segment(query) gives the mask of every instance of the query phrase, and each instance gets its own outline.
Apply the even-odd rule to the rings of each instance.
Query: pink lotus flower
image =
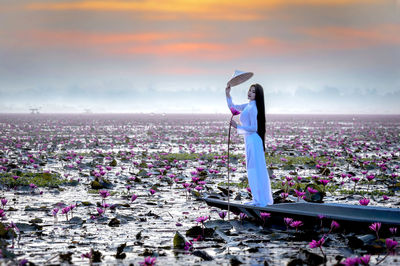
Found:
[[[15,231],[20,232],[20,230],[19,229],[13,221],[11,221],[9,226],[8,226],[4,229],[8,230],[11,229],[15,229]]]
[[[199,173],[200,172],[204,171],[205,168],[201,167],[196,167],[196,169]]]
[[[324,215],[320,214],[319,213],[318,217],[320,220],[320,226],[322,229],[323,225],[323,219],[326,217]]]
[[[218,213],[220,217],[220,218],[224,220],[224,219],[226,216],[227,212],[226,211],[222,211]]]
[[[359,202],[361,205],[366,206],[369,204],[370,200],[366,198],[362,198],[364,199],[360,199]]]
[[[189,251],[193,250],[193,245],[192,241],[188,241],[184,243],[186,244],[185,245],[184,250]]]
[[[383,200],[389,200],[389,197],[387,195],[383,195]]]
[[[264,220],[265,220],[270,217],[271,217],[271,213],[261,212],[260,213],[260,217]]]
[[[2,198],[1,201],[1,203],[3,207],[4,208],[8,201],[6,198]]]
[[[320,247],[324,244],[325,240],[323,237],[318,241],[314,240],[311,240],[313,241],[309,243],[310,248],[315,248]]]
[[[322,179],[318,181],[324,186],[325,186],[331,181],[326,179]]]
[[[106,190],[100,190],[99,192],[100,196],[104,199],[108,197],[109,195],[110,197],[110,193]]]
[[[394,251],[398,244],[398,242],[390,238],[387,238],[385,242],[386,242],[386,246],[389,253],[394,253]]]
[[[323,254],[323,257],[325,257],[325,255],[322,249],[322,245],[323,245],[325,241],[324,237],[322,237],[319,241],[313,240],[311,240],[313,241],[309,243],[310,248],[318,248],[320,249],[322,254]]]
[[[298,229],[298,227],[299,227],[303,225],[302,221],[294,221],[290,223],[290,226],[296,228],[296,233]]]
[[[54,208],[52,211],[52,215],[55,216],[56,216],[59,210],[59,208]]]
[[[288,229],[288,227],[293,221],[293,219],[291,218],[286,217],[285,219],[284,217],[284,221],[287,227]]]
[[[270,214],[272,213],[260,212],[260,216],[263,221],[263,226],[264,226],[267,219],[268,218],[272,215]]]
[[[397,228],[396,227],[393,227],[389,228],[389,229],[392,235],[395,235],[397,231]]]
[[[131,202],[135,201],[137,199],[137,195],[133,194],[131,197]]]
[[[64,208],[62,208],[61,213],[66,215],[66,219],[68,222],[68,212],[70,211],[70,207],[68,206]]]
[[[89,253],[85,253],[81,255],[82,258],[86,258],[91,259],[92,257],[91,251],[90,253],[88,252]]]
[[[371,256],[369,255],[364,255],[364,256],[359,258],[360,264],[365,265],[369,265],[370,259]]]
[[[361,260],[357,257],[348,257],[350,258],[345,258],[347,259],[343,262],[341,263],[344,264],[346,266],[354,266],[359,265],[360,261]]]
[[[296,190],[294,190],[298,198],[303,197],[305,194],[305,192],[299,191],[295,189]]]
[[[68,206],[64,208],[63,208],[61,213],[63,214],[67,214],[70,210],[70,207]]]
[[[375,177],[375,175],[373,174],[369,175],[366,176],[366,177],[368,180],[369,181],[373,180]]]
[[[381,227],[381,223],[377,222],[379,223],[374,223],[369,226],[370,229],[376,232],[377,239],[379,239],[379,237],[378,233]]]
[[[193,238],[193,241],[199,241],[203,240],[203,236],[201,235],[199,235],[195,238]]]
[[[139,263],[140,265],[147,266],[153,266],[156,262],[156,258],[154,257],[146,257],[144,261]]]
[[[28,264],[29,261],[27,259],[23,259],[21,260],[20,260],[18,265],[21,266],[29,265]]]
[[[99,208],[97,208],[97,211],[100,216],[105,212],[103,209]]]
[[[235,109],[236,108],[231,107],[230,110],[233,116],[239,115],[240,113],[241,112]]]
[[[199,173],[196,171],[192,171],[189,173],[193,176],[197,175]]]
[[[202,224],[210,217],[206,216],[201,216],[197,218],[196,219],[197,224],[198,223],[202,223]]]
[[[337,224],[337,222],[333,220],[331,223],[331,228],[329,232],[333,231],[334,230],[339,228],[340,226],[338,222]]]
[[[314,194],[318,192],[319,191],[311,187],[308,187],[307,189],[310,194]]]

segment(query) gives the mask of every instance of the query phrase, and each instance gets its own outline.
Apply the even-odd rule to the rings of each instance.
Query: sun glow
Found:
[[[249,2],[240,0],[204,0],[200,1],[196,0],[168,0],[162,1],[156,0],[134,1],[128,1],[116,0],[114,1],[65,1],[54,3],[35,2],[24,6],[28,9],[33,10],[62,11],[69,10],[96,11],[118,11],[137,12],[145,18],[154,20],[163,19],[177,20],[190,18],[206,20],[230,20],[245,21],[265,19],[268,18],[268,12],[266,15],[265,11],[270,11],[278,7],[287,6],[299,6],[316,5],[327,6],[349,5],[357,3],[361,3],[365,4],[378,2],[375,0],[284,0],[257,0]]]

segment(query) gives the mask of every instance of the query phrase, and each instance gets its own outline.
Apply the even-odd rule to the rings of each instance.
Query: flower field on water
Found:
[[[0,119],[0,181],[1,193],[0,224],[1,262],[5,264],[26,263],[45,264],[68,262],[79,264],[95,263],[136,265],[167,264],[185,265],[197,263],[214,264],[259,264],[280,265],[290,263],[319,264],[325,261],[327,265],[361,263],[392,265],[400,260],[398,244],[400,229],[372,224],[361,233],[346,232],[337,222],[322,217],[312,225],[286,217],[281,224],[270,223],[271,215],[265,212],[260,221],[252,219],[243,214],[232,214],[228,222],[226,212],[208,206],[198,198],[205,194],[225,198],[227,189],[227,148],[229,115],[159,115],[141,114],[33,115],[1,114]],[[344,116],[268,115],[267,119],[266,158],[270,171],[275,203],[303,201],[349,204],[400,208],[400,116]],[[230,149],[231,199],[236,202],[246,202],[252,199],[247,185],[243,138],[232,132]]]

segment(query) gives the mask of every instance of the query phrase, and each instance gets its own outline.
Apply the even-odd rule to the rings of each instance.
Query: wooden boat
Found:
[[[230,202],[230,211],[237,214],[244,213],[249,217],[261,219],[260,213],[263,212],[271,213],[271,217],[289,217],[303,221],[308,220],[312,220],[314,225],[319,218],[318,216],[323,214],[324,218],[342,222],[341,225],[346,224],[355,227],[361,224],[371,224],[377,222],[387,226],[393,226],[400,225],[400,208],[391,208],[372,206],[351,205],[347,204],[321,203],[311,203],[307,202],[297,203],[282,203],[271,205],[264,207],[259,207],[232,202]],[[203,199],[208,205],[222,209],[228,210],[228,202],[218,199],[207,197]]]

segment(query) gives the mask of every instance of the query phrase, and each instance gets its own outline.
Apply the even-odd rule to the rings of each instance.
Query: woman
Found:
[[[240,105],[233,104],[230,94],[231,89],[229,85],[226,88],[226,94],[228,106],[230,109],[232,107],[242,112],[240,116],[241,125],[237,124],[233,119],[231,125],[237,129],[238,134],[244,135],[246,155],[246,165],[248,177],[248,181],[252,192],[253,200],[247,204],[264,207],[264,206],[273,204],[272,192],[268,173],[265,160],[265,140],[265,118],[264,95],[262,86],[258,84],[255,84],[250,86],[248,94],[249,103]]]

